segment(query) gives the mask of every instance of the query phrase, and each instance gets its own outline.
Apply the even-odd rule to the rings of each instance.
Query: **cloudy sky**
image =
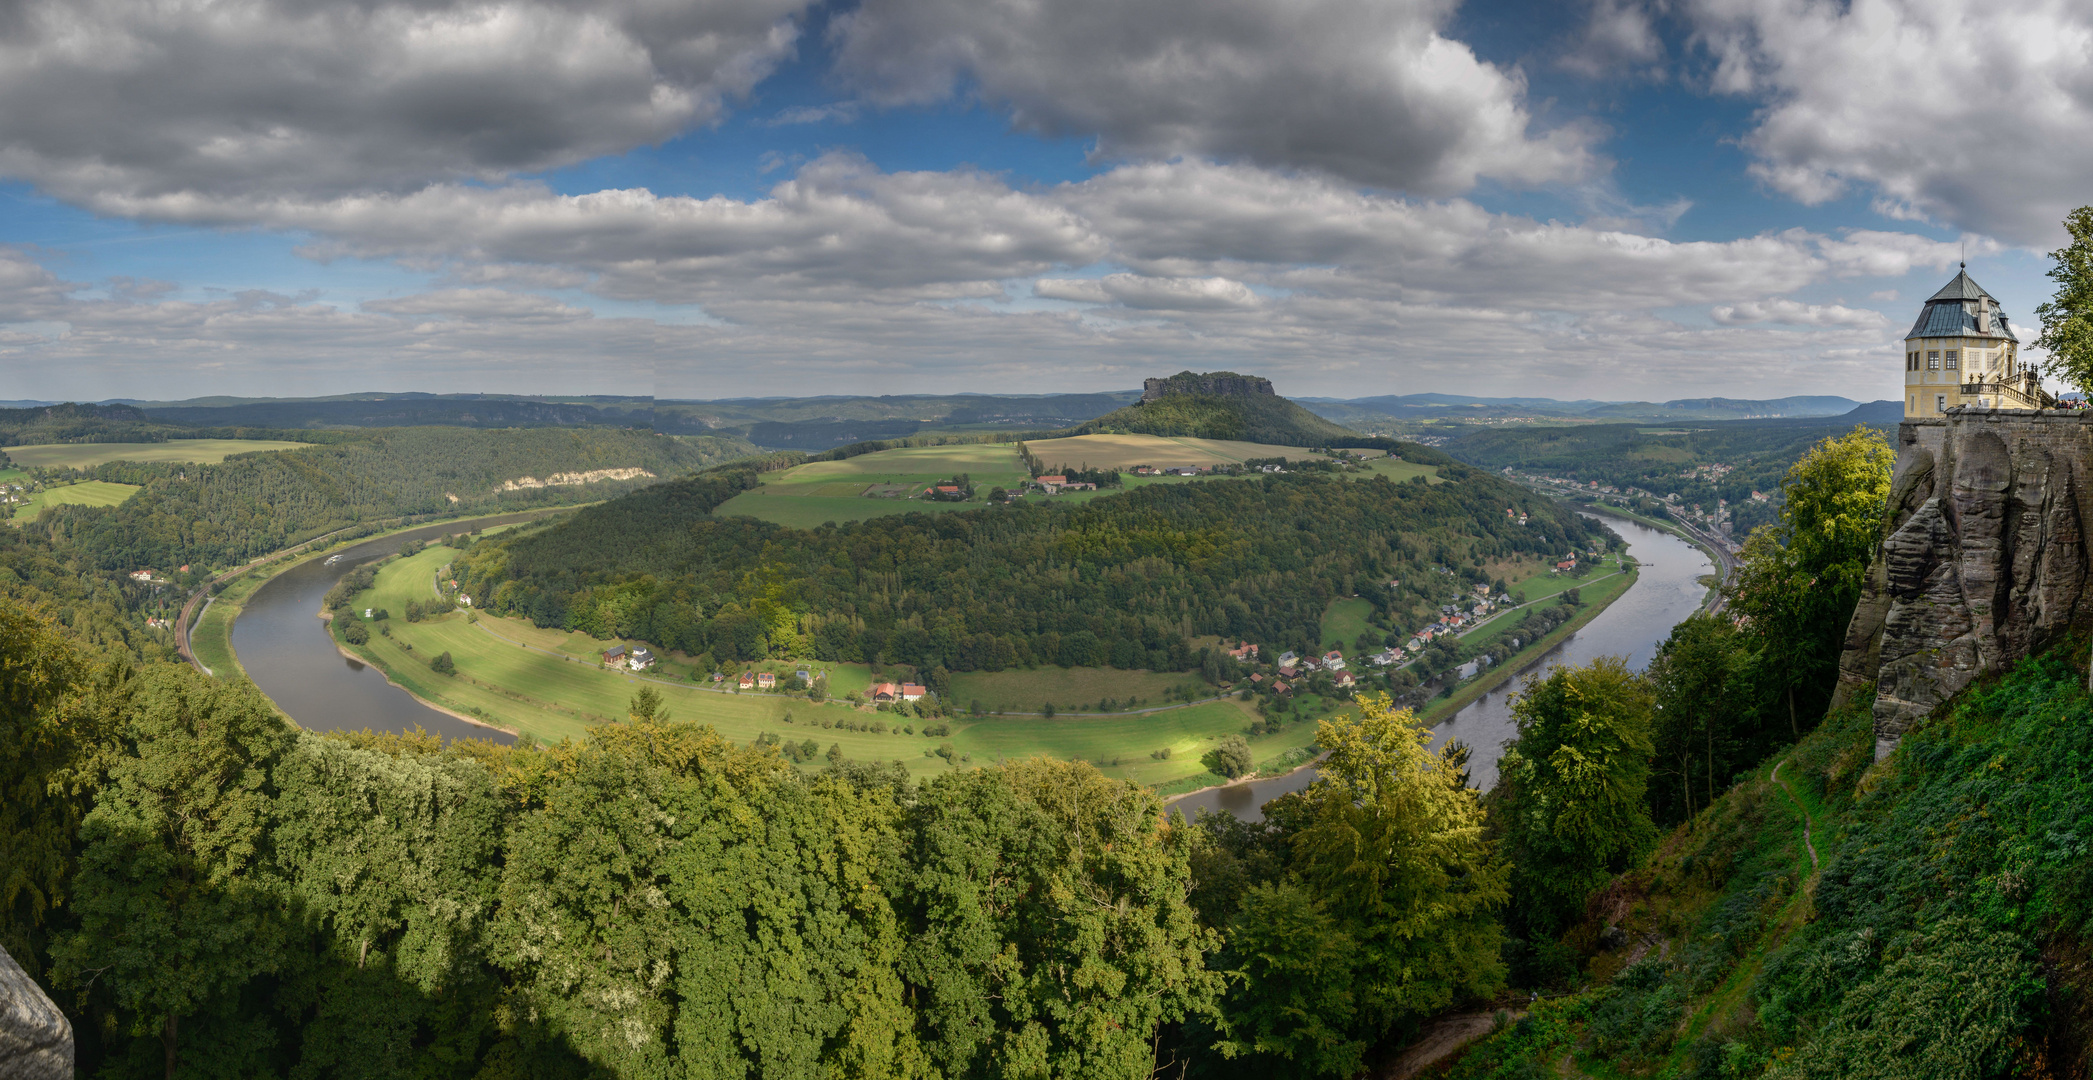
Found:
[[[1113,389],[1186,367],[1265,373],[1287,394],[1348,396],[1433,391],[1616,399],[1833,393],[1869,400],[1898,394],[1901,333],[1961,258],[2026,331],[2065,212],[2093,200],[2093,6],[2077,0],[915,0],[18,0],[0,6],[0,399],[324,394],[368,390],[645,393],[674,397]]]

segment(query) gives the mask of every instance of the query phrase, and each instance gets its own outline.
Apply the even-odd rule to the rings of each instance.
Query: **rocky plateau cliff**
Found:
[[[1957,409],[1942,420],[1906,421],[1900,426],[1886,537],[1877,552],[1845,640],[1836,705],[1872,681],[1877,759],[1886,756],[1908,730],[1969,683],[2052,645],[2073,629],[2093,629],[2086,523],[2092,517],[2093,417],[2081,412]]]

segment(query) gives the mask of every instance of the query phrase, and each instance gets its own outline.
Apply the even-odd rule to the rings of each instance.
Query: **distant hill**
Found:
[[[1066,434],[1133,434],[1237,440],[1279,445],[1308,446],[1348,444],[1364,438],[1360,433],[1333,422],[1271,391],[1269,381],[1228,372],[1197,374],[1187,371],[1166,379],[1150,380],[1143,400],[1077,426]]]
[[[1903,404],[1893,400],[1879,400],[1859,405],[1841,416],[1842,420],[1855,424],[1893,424],[1901,421],[1903,414]]]
[[[1716,398],[1676,399],[1663,402],[1611,402],[1582,399],[1569,401],[1535,397],[1491,397],[1427,393],[1343,399],[1323,398],[1301,399],[1304,405],[1324,418],[1343,424],[1372,428],[1386,423],[1382,418],[1415,421],[1462,419],[1486,420],[1507,418],[1628,421],[1641,420],[1722,420],[1835,416],[1851,410],[1860,403],[1840,396],[1800,396],[1769,400]]]
[[[196,402],[144,404],[141,411],[156,420],[189,425],[246,426],[277,428],[452,426],[491,428],[560,426],[652,427],[653,403],[644,398],[575,401],[503,395],[402,393],[357,395],[308,399],[200,399]]]
[[[1742,419],[1835,416],[1848,412],[1861,403],[1839,396],[1796,396],[1769,400],[1714,398],[1678,399],[1661,403],[1633,402],[1608,404],[1589,409],[1582,415],[1595,418],[1721,419]]]

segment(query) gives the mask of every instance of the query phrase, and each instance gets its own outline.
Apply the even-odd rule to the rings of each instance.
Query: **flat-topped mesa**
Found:
[[[1155,401],[1169,395],[1196,395],[1246,397],[1259,395],[1276,396],[1270,381],[1264,378],[1240,375],[1230,372],[1218,372],[1202,374],[1185,371],[1168,378],[1151,378],[1145,380],[1142,402]]]

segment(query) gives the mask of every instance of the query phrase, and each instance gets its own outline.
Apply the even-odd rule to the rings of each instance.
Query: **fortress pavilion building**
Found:
[[[1958,406],[1985,408],[2034,409],[2054,407],[2054,399],[2041,388],[2038,374],[2022,365],[2017,356],[2018,342],[1996,300],[1969,277],[1965,268],[1927,301],[1905,342],[1906,419],[1937,417]]]

